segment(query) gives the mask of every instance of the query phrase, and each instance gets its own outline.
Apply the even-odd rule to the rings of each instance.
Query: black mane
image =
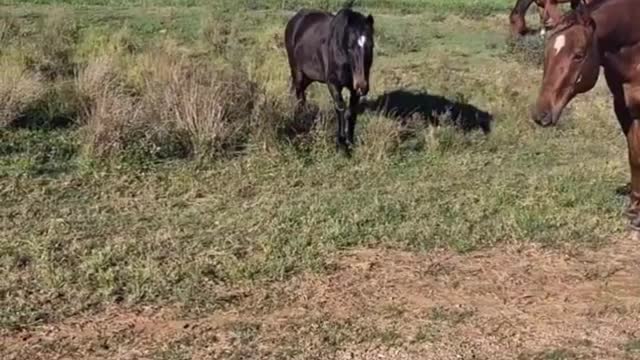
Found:
[[[343,54],[341,53],[346,50],[347,46],[346,42],[346,34],[349,28],[361,28],[367,26],[367,21],[365,16],[360,13],[355,11],[348,7],[343,7],[334,17],[331,22],[330,29],[329,43],[335,44],[334,50],[338,50],[336,55],[340,57],[344,56],[346,59],[346,52]],[[352,5],[354,1],[349,1],[344,5]]]

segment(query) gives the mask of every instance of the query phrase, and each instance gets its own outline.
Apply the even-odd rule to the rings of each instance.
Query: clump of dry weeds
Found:
[[[27,108],[43,96],[46,91],[46,88],[38,75],[29,71],[22,65],[14,63],[9,63],[5,61],[0,63],[0,126],[5,126],[10,124],[19,118]]]
[[[70,10],[63,7],[57,7],[52,9],[48,16],[44,18],[39,26],[38,35],[35,42],[28,44],[32,48],[27,51],[27,57],[26,61],[30,68],[38,72],[47,79],[51,80],[72,75],[75,67],[73,59],[73,55],[78,36],[78,27]]]
[[[85,138],[85,145],[90,153],[99,157],[116,154],[126,149],[133,133],[139,130],[144,133],[144,119],[140,102],[128,95],[122,81],[119,77],[113,58],[101,57],[91,60],[78,74],[76,80],[76,88],[80,111],[80,119],[83,126]]]
[[[398,149],[402,141],[401,137],[402,127],[399,122],[391,118],[379,115],[370,119],[361,132],[360,139],[361,143],[358,150],[361,156],[367,159],[377,161],[387,159]]]
[[[151,53],[138,59],[142,64],[138,87],[135,92],[119,74],[116,60],[104,57],[92,60],[79,74],[76,81],[90,153],[100,156],[118,153],[128,149],[135,149],[148,155],[164,157],[172,156],[214,157],[228,154],[239,149],[248,139],[251,132],[258,89],[245,73],[238,69],[197,62],[185,56],[165,53],[161,55]]]
[[[231,71],[220,70],[208,64],[202,64],[183,58],[172,61],[157,61],[149,77],[145,79],[144,103],[153,117],[182,133],[190,152],[197,157],[220,154],[228,150],[236,150],[245,139],[251,128],[251,120],[257,88],[242,71],[235,69]]]
[[[14,18],[6,16],[2,16],[0,19],[0,43],[8,42],[15,37],[16,37],[19,32],[19,27],[17,23]]]

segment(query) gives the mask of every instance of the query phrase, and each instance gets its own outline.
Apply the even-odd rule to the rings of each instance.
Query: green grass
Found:
[[[195,159],[187,157],[147,158],[127,153],[106,160],[93,158],[84,151],[81,125],[0,129],[0,279],[0,327],[9,328],[27,327],[112,304],[183,304],[193,312],[225,307],[220,287],[266,281],[278,281],[304,271],[327,272],[336,251],[364,247],[379,247],[423,251],[447,247],[464,253],[504,243],[535,242],[553,246],[598,246],[624,229],[620,215],[624,199],[615,190],[628,181],[625,147],[607,101],[595,92],[577,99],[559,129],[539,129],[532,125],[527,114],[529,103],[534,99],[541,74],[533,65],[519,62],[505,42],[506,27],[496,25],[496,18],[483,16],[507,10],[512,1],[404,1],[399,4],[381,0],[366,3],[378,15],[378,53],[374,67],[371,99],[396,89],[413,90],[419,103],[434,101],[434,97],[471,105],[494,115],[491,134],[464,133],[450,126],[399,129],[395,120],[369,112],[362,116],[357,128],[360,144],[352,160],[333,154],[332,133],[319,132],[314,138],[279,142],[274,151],[263,151],[259,143],[249,141],[238,155],[212,159]],[[279,1],[266,1],[254,6],[268,11],[233,14],[202,11],[213,2],[195,1],[146,1],[143,8],[130,1],[44,2],[48,4],[72,4],[65,15],[73,19],[73,49],[66,60],[81,66],[102,50],[123,53],[123,69],[133,69],[136,56],[169,39],[192,58],[212,62],[217,52],[243,66],[267,93],[282,99],[289,78],[282,50],[274,39],[284,23]],[[43,20],[51,8],[32,5],[39,2],[15,1],[2,15],[15,20],[21,35],[8,40],[0,55],[10,57],[42,42]],[[232,19],[224,25],[242,41],[222,44],[220,50],[206,40],[204,28],[219,19]],[[331,114],[325,87],[314,85],[309,99]],[[47,121],[75,114],[59,104],[38,113]],[[377,336],[392,343],[396,334],[383,329]],[[406,17],[398,13],[420,8],[421,13]],[[291,10],[298,4],[287,0],[284,7]]]
[[[570,360],[579,359],[584,358],[569,350],[565,349],[555,349],[532,354],[524,355],[520,355],[517,359],[528,360]]]
[[[632,339],[625,343],[623,347],[625,351],[629,354],[631,354],[636,355],[640,353],[640,340],[638,339]]]
[[[204,6],[222,9],[239,9],[262,10],[269,9],[292,10],[302,7],[314,7],[326,9],[334,9],[341,6],[345,1],[341,0],[242,0],[238,1],[224,0],[81,0],[9,0],[3,3],[9,5],[68,5],[81,7],[90,6],[104,6],[121,7],[140,6],[155,7],[159,6],[186,7],[197,7]],[[446,13],[453,12],[468,14],[469,16],[480,17],[510,10],[513,5],[511,1],[505,0],[488,0],[484,1],[476,0],[471,1],[459,0],[368,0],[364,1],[356,1],[357,6],[363,5],[368,7],[387,11],[391,9],[407,13],[422,12],[428,10]]]

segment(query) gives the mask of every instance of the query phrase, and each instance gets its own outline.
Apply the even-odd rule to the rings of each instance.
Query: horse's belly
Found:
[[[298,46],[296,49],[296,58],[298,65],[298,69],[308,78],[315,81],[322,81],[325,79],[324,74],[323,67],[323,63],[318,50],[302,46]]]

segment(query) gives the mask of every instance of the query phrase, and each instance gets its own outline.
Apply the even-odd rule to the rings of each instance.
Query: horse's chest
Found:
[[[608,53],[606,56],[608,67],[615,71],[618,75],[620,79],[623,79],[625,83],[640,83],[640,44],[632,46],[624,47],[614,53]]]

